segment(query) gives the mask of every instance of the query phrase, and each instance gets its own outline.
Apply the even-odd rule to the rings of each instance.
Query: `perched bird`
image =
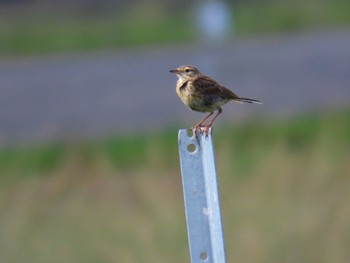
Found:
[[[232,100],[237,102],[244,103],[242,102],[262,104],[260,101],[248,98],[240,97],[213,79],[202,74],[198,69],[193,66],[185,65],[187,66],[181,66],[176,69],[169,71],[178,75],[178,80],[176,86],[176,92],[184,104],[192,109],[192,110],[200,112],[209,112],[211,113],[201,120],[193,129],[195,134],[198,128],[201,132],[203,127],[207,136],[210,127],[211,127],[216,119],[222,112],[222,106]],[[212,116],[215,110],[219,110],[208,125],[201,126],[210,116]]]

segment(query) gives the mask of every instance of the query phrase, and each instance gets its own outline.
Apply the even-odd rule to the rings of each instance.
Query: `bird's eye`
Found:
[[[188,69],[185,69],[186,74],[187,73],[190,72],[190,69],[186,68]]]

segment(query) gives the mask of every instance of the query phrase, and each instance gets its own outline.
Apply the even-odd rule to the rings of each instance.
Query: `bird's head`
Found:
[[[201,74],[198,69],[193,66],[187,65],[185,66],[181,66],[174,70],[170,70],[170,73],[175,73],[181,79],[185,80],[189,80],[201,75]]]

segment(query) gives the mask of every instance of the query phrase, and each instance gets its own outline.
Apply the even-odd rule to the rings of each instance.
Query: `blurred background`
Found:
[[[346,0],[299,0],[173,1],[47,0],[0,0],[0,262],[189,262],[189,257],[177,146],[177,133],[179,128],[193,127],[204,115],[192,112],[182,104],[175,92],[176,77],[168,71],[184,64],[195,65],[205,74],[213,77],[239,95],[261,100],[265,105],[250,105],[228,104],[215,126],[214,134],[228,262],[348,262],[350,255],[350,95],[350,2]]]

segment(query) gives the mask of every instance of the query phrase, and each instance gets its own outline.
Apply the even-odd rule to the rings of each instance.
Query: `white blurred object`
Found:
[[[230,37],[232,33],[232,18],[230,9],[226,2],[219,0],[208,0],[201,2],[198,8],[197,18],[198,28],[200,35],[203,39],[212,42],[221,42]]]

